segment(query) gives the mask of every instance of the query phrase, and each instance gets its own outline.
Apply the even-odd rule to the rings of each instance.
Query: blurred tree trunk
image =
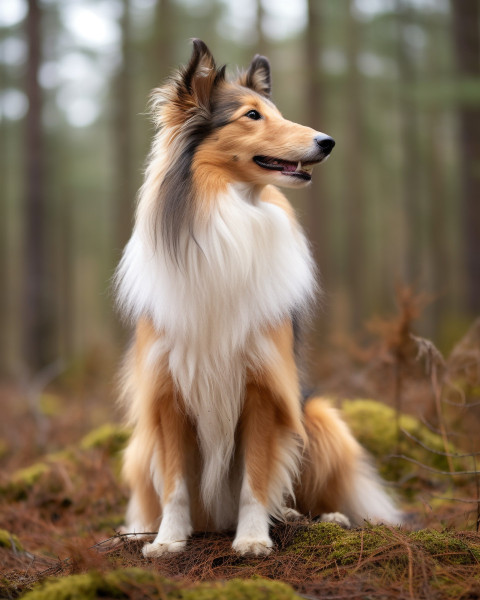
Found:
[[[443,313],[443,297],[446,291],[445,285],[449,278],[449,258],[446,251],[447,247],[445,242],[447,235],[445,224],[445,207],[446,203],[445,190],[445,180],[444,176],[445,168],[442,150],[443,143],[440,125],[442,119],[441,110],[430,108],[427,116],[426,129],[428,154],[426,158],[426,172],[428,176],[428,192],[429,214],[428,223],[430,224],[428,261],[431,269],[431,282],[432,290],[436,298],[426,317],[431,313],[432,319],[431,328],[432,336],[440,324],[440,318]]]
[[[448,284],[451,280],[451,260],[446,242],[448,235],[446,223],[447,189],[446,168],[444,146],[444,110],[435,103],[426,113],[426,174],[428,205],[429,240],[427,257],[431,272],[431,288],[436,297],[432,306],[424,316],[428,318],[431,314],[431,336],[440,330],[442,316],[445,312],[445,295],[448,289]],[[427,68],[433,85],[442,78],[442,70],[439,64],[438,53],[438,44],[443,41],[445,32],[441,30],[442,38],[437,33],[440,26],[438,17],[432,16],[429,22],[428,36],[429,42],[427,60]]]
[[[122,6],[123,10],[121,18],[122,43],[121,48],[121,65],[115,81],[115,104],[116,116],[114,122],[115,178],[115,192],[114,205],[116,230],[114,235],[117,248],[120,249],[124,247],[131,233],[135,192],[134,187],[134,179],[132,175],[134,143],[132,132],[132,112],[133,108],[132,95],[133,86],[132,77],[130,0],[122,0]]]
[[[468,99],[463,98],[458,111],[460,131],[460,171],[462,190],[462,210],[464,223],[465,257],[467,280],[467,306],[472,315],[479,313],[480,309],[480,108],[477,102],[468,103]],[[452,29],[458,73],[464,82],[478,82],[480,78],[480,0],[452,0]]]
[[[406,284],[410,284],[419,274],[419,269],[423,238],[420,228],[421,221],[420,216],[421,209],[420,176],[419,168],[421,163],[419,154],[418,133],[419,129],[417,105],[413,93],[416,80],[411,48],[409,48],[406,32],[412,21],[412,8],[408,0],[396,0],[398,20],[398,36],[397,57],[400,79],[400,102],[401,136],[403,151],[403,171],[402,175],[403,187],[404,243],[404,262],[402,275]]]
[[[262,0],[257,0],[256,5],[256,17],[257,39],[257,53],[263,55],[267,55],[267,45],[265,36],[263,28],[263,23],[265,12],[262,2]]]
[[[346,113],[347,127],[346,170],[348,174],[346,181],[346,201],[344,205],[348,208],[347,219],[347,240],[348,246],[347,269],[349,292],[351,303],[350,311],[354,326],[358,326],[363,315],[364,306],[365,270],[364,264],[365,248],[365,180],[364,173],[365,165],[362,158],[368,151],[368,140],[364,125],[364,113],[362,79],[358,69],[358,58],[361,50],[360,35],[360,25],[354,16],[352,0],[347,1],[347,44],[346,49],[348,64],[348,69],[346,85],[346,96],[348,104]]]
[[[38,79],[38,73],[41,61],[41,8],[38,0],[28,0],[28,12],[26,20],[26,34],[28,45],[28,56],[26,70],[26,90],[29,106],[26,118],[25,177],[25,199],[24,210],[25,228],[24,233],[25,245],[23,343],[23,351],[26,364],[30,371],[36,371],[52,361],[52,320],[45,293],[48,288],[46,281],[45,223],[46,203],[43,156],[44,142],[42,127],[42,94]]]
[[[12,320],[7,315],[7,311],[11,281],[10,276],[11,271],[8,265],[9,255],[11,256],[10,242],[7,223],[8,215],[8,204],[9,196],[8,192],[9,176],[7,150],[7,146],[9,145],[7,124],[5,119],[0,119],[0,139],[3,141],[0,145],[0,180],[1,184],[0,195],[0,281],[3,282],[3,290],[0,294],[0,376],[8,370],[8,352],[7,348],[9,337],[10,321]],[[0,30],[0,58],[4,63],[2,50],[4,47],[2,43],[5,38],[6,27]],[[0,68],[0,89],[6,89],[7,83],[4,70]]]
[[[75,199],[72,193],[70,180],[72,171],[72,156],[68,146],[62,138],[60,144],[61,153],[56,160],[56,164],[58,171],[56,175],[56,182],[61,200],[57,214],[58,230],[57,245],[62,250],[58,262],[58,293],[61,299],[59,310],[60,334],[60,344],[62,355],[66,360],[71,360],[75,355],[75,339],[77,327],[75,289],[75,275],[77,243],[77,237],[74,225],[74,211]]]
[[[151,54],[153,59],[152,69],[154,85],[160,84],[163,80],[173,69],[176,65],[174,44],[176,23],[174,22],[175,16],[171,0],[158,0],[155,11],[155,22],[153,44],[154,50]]]
[[[322,36],[322,20],[320,12],[320,3],[313,0],[308,0],[308,20],[305,45],[306,57],[305,61],[307,76],[307,124],[311,127],[320,131],[325,127],[324,120],[324,108],[322,104],[323,93],[322,68],[320,61],[322,48],[321,44]],[[314,257],[324,279],[329,279],[329,236],[327,196],[324,189],[325,183],[319,168],[314,173],[311,184],[308,189],[308,221],[306,226],[313,249]]]

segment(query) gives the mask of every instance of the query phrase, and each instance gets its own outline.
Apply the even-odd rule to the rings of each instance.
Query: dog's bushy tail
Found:
[[[385,488],[385,484],[380,478],[363,449],[357,459],[353,475],[351,485],[348,486],[341,511],[347,515],[353,525],[362,526],[365,522],[401,525],[404,519],[402,512],[398,509],[395,501]]]
[[[296,496],[298,505],[301,511],[312,516],[334,512],[343,512],[354,526],[362,526],[365,521],[376,523],[401,524],[403,520],[401,511],[397,508],[395,500],[389,495],[385,485],[370,462],[368,455],[355,439],[350,430],[337,411],[323,398],[313,398],[307,402],[304,408],[308,444],[305,451],[300,484]]]

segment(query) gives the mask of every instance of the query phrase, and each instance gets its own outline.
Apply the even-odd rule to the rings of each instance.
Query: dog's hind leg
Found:
[[[327,401],[315,397],[305,405],[305,426],[308,436],[308,445],[303,459],[301,479],[296,495],[298,506],[302,512],[324,520],[338,522],[343,525],[362,525],[365,520],[377,522],[381,521],[398,525],[402,520],[401,514],[385,490],[383,485],[374,468],[370,466],[365,452],[355,439],[337,411],[329,405]]]

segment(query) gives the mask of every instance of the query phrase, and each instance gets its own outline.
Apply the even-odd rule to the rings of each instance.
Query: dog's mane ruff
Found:
[[[193,224],[197,204],[193,198],[191,164],[196,149],[218,124],[213,121],[212,114],[214,92],[225,80],[226,66],[217,67],[213,58],[203,42],[194,39],[194,50],[189,64],[172,75],[165,85],[153,91],[150,98],[150,112],[157,131],[150,156],[150,166],[153,162],[156,170],[156,159],[164,147],[169,147],[168,163],[156,191],[157,196],[152,217],[150,222],[151,234],[156,241],[160,230],[164,251],[170,253],[178,264],[180,254],[179,247],[181,232],[185,228],[193,238]]]

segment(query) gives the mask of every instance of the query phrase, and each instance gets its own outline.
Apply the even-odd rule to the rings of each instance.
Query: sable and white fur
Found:
[[[193,530],[237,528],[233,546],[239,553],[267,554],[272,546],[268,531],[270,518],[294,514],[293,505],[305,514],[344,513],[354,525],[366,519],[399,522],[400,515],[378,481],[363,452],[334,409],[320,399],[311,399],[303,409],[294,354],[294,323],[307,313],[316,293],[315,271],[308,245],[287,200],[272,184],[296,187],[309,181],[311,166],[327,157],[334,143],[328,136],[285,120],[270,100],[270,73],[267,59],[256,56],[248,71],[229,83],[204,44],[195,39],[191,62],[153,95],[152,110],[157,130],[139,199],[135,227],[116,274],[119,307],[137,324],[135,339],[125,359],[122,386],[133,434],[125,454],[124,475],[132,491],[125,530],[139,533],[159,529],[154,542],[143,547],[146,557],[182,550]]]

